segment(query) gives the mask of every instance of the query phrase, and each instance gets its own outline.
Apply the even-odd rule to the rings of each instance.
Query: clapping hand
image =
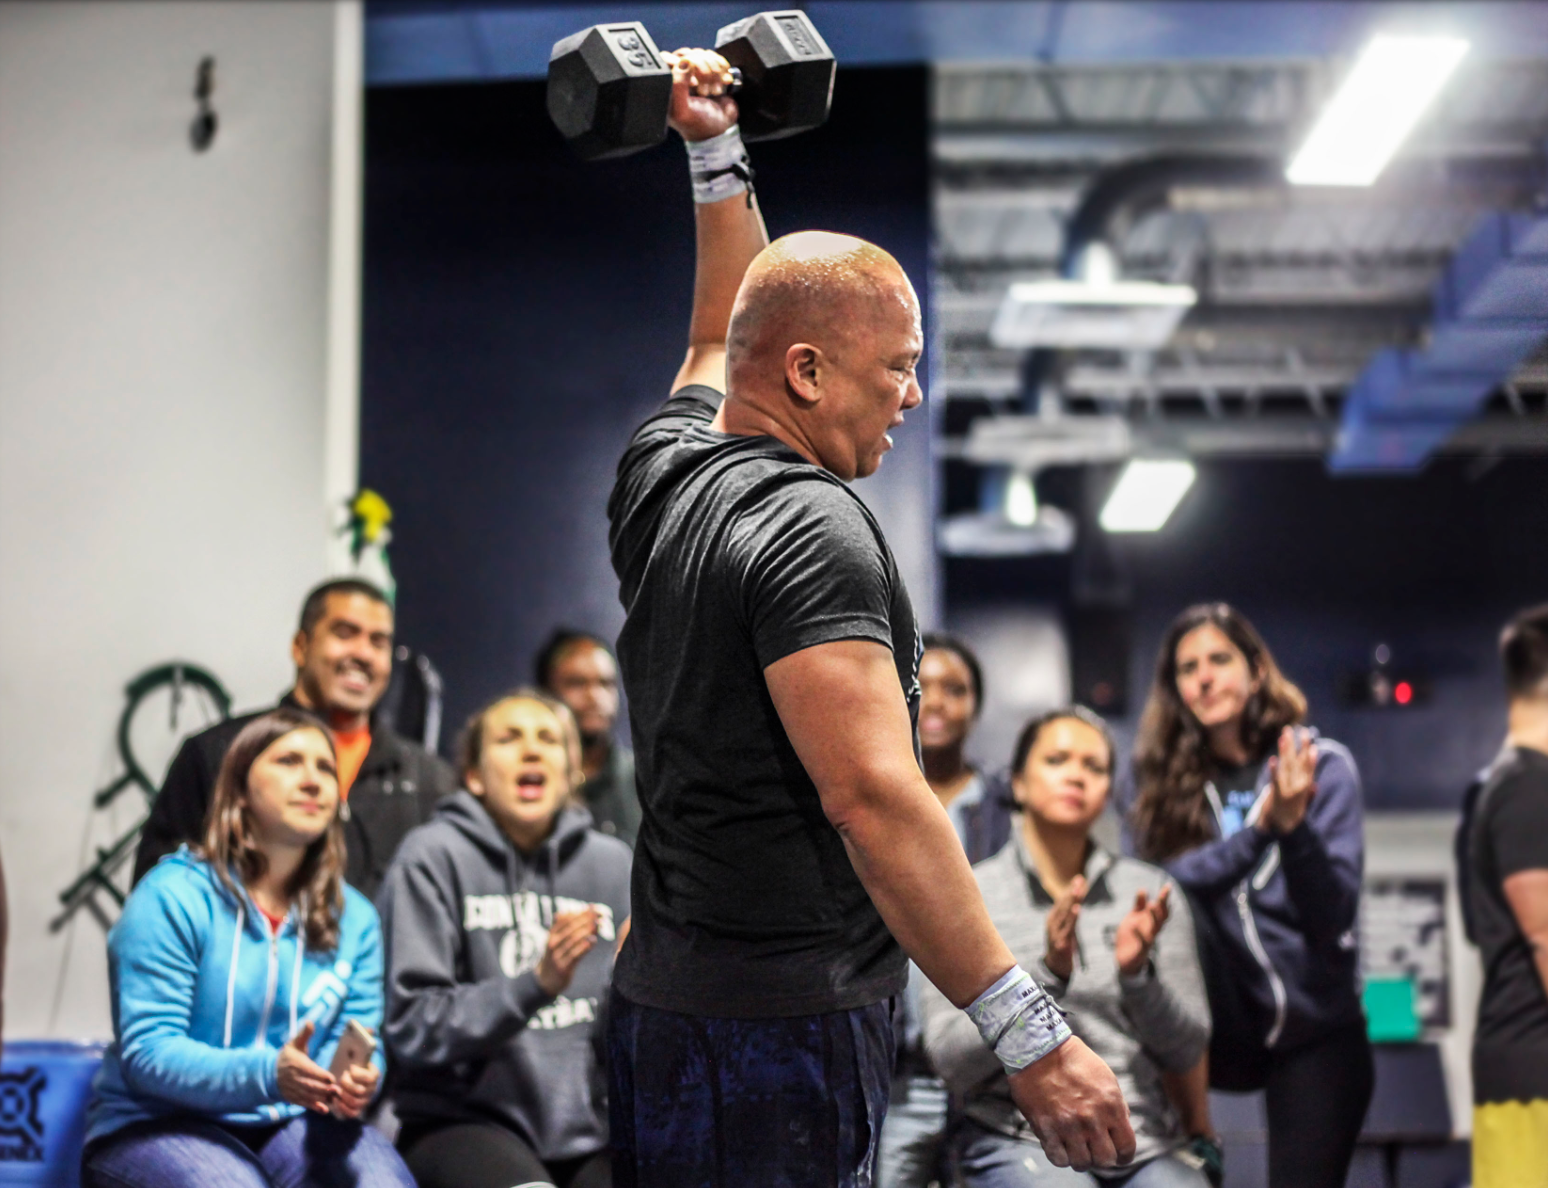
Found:
[[[1292,832],[1302,821],[1317,790],[1315,775],[1319,751],[1308,730],[1286,726],[1280,736],[1277,755],[1270,758],[1270,784],[1267,797],[1257,823],[1259,828],[1281,834]]]
[[[1143,889],[1137,893],[1131,910],[1119,924],[1115,941],[1115,955],[1120,973],[1130,977],[1139,974],[1147,966],[1156,938],[1169,916],[1169,899],[1172,884],[1166,884],[1152,901]]]
[[[549,996],[557,996],[570,986],[578,963],[596,943],[598,914],[594,908],[588,907],[580,911],[556,913],[549,934],[545,951],[535,970],[535,977],[542,988]]]
[[[1077,875],[1056,899],[1046,921],[1046,949],[1044,960],[1050,972],[1066,982],[1072,975],[1076,950],[1078,946],[1076,927],[1083,902],[1089,889],[1084,876]]]

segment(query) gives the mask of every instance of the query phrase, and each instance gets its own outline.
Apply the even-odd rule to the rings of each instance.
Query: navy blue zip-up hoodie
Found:
[[[1221,805],[1212,784],[1206,788],[1214,815],[1216,838],[1163,864],[1202,912],[1208,913],[1233,984],[1241,990],[1263,1023],[1260,1039],[1265,1048],[1292,1049],[1362,1019],[1358,985],[1358,946],[1355,931],[1363,869],[1362,799],[1358,769],[1346,746],[1318,736],[1317,789],[1302,823],[1287,835],[1266,834],[1254,827],[1261,796],[1244,827],[1226,839],[1219,837]],[[1255,784],[1260,795],[1270,782],[1266,760]]]

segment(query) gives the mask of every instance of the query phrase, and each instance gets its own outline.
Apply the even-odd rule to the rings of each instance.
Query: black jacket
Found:
[[[429,820],[439,799],[457,787],[449,764],[382,726],[373,724],[371,745],[348,796],[344,828],[347,847],[346,882],[373,899],[397,847],[408,831]],[[173,761],[141,833],[133,874],[135,884],[165,855],[174,851],[181,843],[201,841],[210,797],[225,752],[242,728],[260,715],[256,713],[226,720],[186,739]],[[300,708],[289,694],[280,704]]]

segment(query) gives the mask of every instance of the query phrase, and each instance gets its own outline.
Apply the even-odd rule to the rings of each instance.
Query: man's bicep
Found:
[[[1530,869],[1516,872],[1503,879],[1503,891],[1522,933],[1538,947],[1548,947],[1548,869]]]
[[[794,749],[817,788],[828,816],[837,822],[869,792],[917,770],[914,762],[911,721],[891,650],[881,644],[860,638],[818,644],[792,653],[768,665],[763,672],[773,703]]]

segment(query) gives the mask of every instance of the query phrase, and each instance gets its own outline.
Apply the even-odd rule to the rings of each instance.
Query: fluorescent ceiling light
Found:
[[[1186,313],[1197,301],[1197,293],[1191,286],[1139,281],[1092,282],[1075,280],[1046,280],[1010,284],[989,333],[994,345],[1004,348],[1053,347],[1071,348],[1152,349],[1165,345]]]
[[[1367,186],[1376,179],[1467,52],[1468,42],[1459,38],[1382,35],[1372,39],[1322,113],[1313,130],[1287,170],[1288,180],[1295,184]]]
[[[1006,484],[1004,516],[1008,522],[1016,526],[1026,528],[1033,526],[1037,520],[1039,508],[1032,476],[1024,471],[1014,471]]]
[[[1100,523],[1104,530],[1111,532],[1147,532],[1160,530],[1195,479],[1196,473],[1193,463],[1183,460],[1133,459],[1126,467],[1100,515]]]

